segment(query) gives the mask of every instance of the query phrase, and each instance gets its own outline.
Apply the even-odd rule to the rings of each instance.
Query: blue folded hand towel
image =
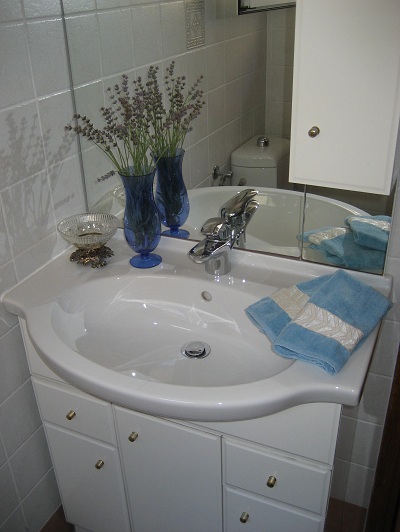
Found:
[[[391,302],[379,292],[358,280],[343,270],[339,270],[318,289],[310,298],[294,319],[285,326],[275,340],[273,346],[275,351],[282,356],[301,360],[315,364],[334,376],[339,371],[347,361],[351,354],[375,328],[391,307]]]
[[[322,254],[326,261],[337,266],[343,266],[352,269],[383,270],[385,259],[385,253],[376,249],[372,249],[361,246],[356,243],[354,239],[353,231],[349,228],[335,227],[326,227],[316,230],[314,230],[304,233],[304,241],[310,244],[309,247],[318,251]]]
[[[384,252],[386,251],[391,228],[391,216],[377,215],[379,216],[350,216],[346,218],[345,223],[352,229],[354,241],[358,245]]]
[[[333,274],[321,276],[308,281],[302,282],[287,288],[280,289],[271,296],[263,298],[245,309],[246,314],[255,325],[273,342],[282,330],[298,313],[304,306],[309,299]]]

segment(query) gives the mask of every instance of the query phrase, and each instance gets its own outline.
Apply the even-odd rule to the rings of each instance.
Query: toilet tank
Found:
[[[260,135],[256,135],[233,152],[231,156],[232,185],[238,185],[241,178],[246,180],[245,186],[281,188],[288,188],[289,161],[290,141],[287,139],[272,135],[267,135],[269,145],[261,146],[256,145]]]

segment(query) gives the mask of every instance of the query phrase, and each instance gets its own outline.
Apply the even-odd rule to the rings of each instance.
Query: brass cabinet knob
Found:
[[[70,410],[66,416],[66,417],[68,420],[72,420],[76,415],[76,412],[72,410]]]
[[[314,126],[308,131],[308,135],[312,138],[315,138],[320,132],[320,130],[318,126]]]
[[[104,465],[104,461],[102,460],[98,460],[95,465],[96,470],[97,469],[101,469]]]
[[[266,484],[269,488],[273,488],[275,485],[277,481],[276,477],[274,476],[270,476],[267,481]]]
[[[249,515],[247,512],[243,512],[240,517],[240,522],[242,523],[246,523],[248,520],[250,516]]]
[[[130,442],[134,442],[138,437],[138,433],[134,432],[133,432],[129,435],[128,439]]]

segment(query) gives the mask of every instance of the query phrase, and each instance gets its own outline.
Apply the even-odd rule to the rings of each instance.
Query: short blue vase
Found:
[[[175,156],[167,156],[156,159],[157,178],[156,193],[156,203],[162,224],[169,228],[161,234],[181,238],[188,238],[189,232],[180,228],[186,221],[188,217],[190,209],[188,195],[182,174],[182,166],[185,151],[182,149],[178,149]]]
[[[153,193],[153,185],[155,173],[155,169],[150,173],[146,175],[135,175],[132,167],[124,174],[120,174],[121,179],[124,187],[126,200],[124,215],[124,232],[126,240],[129,245],[137,254],[130,259],[130,263],[133,267],[140,268],[150,268],[156,266],[161,263],[162,259],[160,255],[151,253],[157,246],[161,237],[161,225],[159,216]]]

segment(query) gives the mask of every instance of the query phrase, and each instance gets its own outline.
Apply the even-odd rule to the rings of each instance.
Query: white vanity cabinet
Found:
[[[221,442],[219,436],[161,419],[120,408],[115,407],[120,444],[134,531],[143,532],[218,532],[222,530],[221,463]]]
[[[381,194],[390,194],[399,123],[400,109],[400,2],[392,0],[367,1],[361,0],[296,0],[296,19],[291,142],[290,175],[291,182]]]
[[[64,382],[43,363],[29,340],[23,320],[22,329],[35,391],[47,438],[66,517],[81,532],[232,532],[240,531],[269,532],[323,532],[341,409],[340,405],[319,403],[302,405],[260,419],[232,422],[190,422],[158,418],[117,406],[84,393]]]
[[[96,532],[109,532],[114,529],[120,532],[127,532],[131,530],[128,514],[123,480],[118,450],[115,444],[115,432],[113,422],[111,405],[81,393],[76,389],[34,377],[33,382],[46,434],[67,521],[84,529]]]

